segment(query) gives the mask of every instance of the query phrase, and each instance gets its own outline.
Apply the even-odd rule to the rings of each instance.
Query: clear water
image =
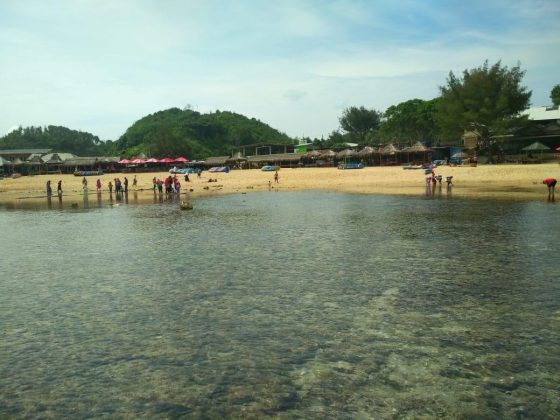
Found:
[[[258,193],[197,200],[193,211],[180,211],[176,203],[109,206],[88,209],[0,210],[3,243],[0,273],[0,417],[51,418],[70,417],[263,418],[559,418],[560,414],[560,219],[557,204],[368,196],[306,192],[298,193]]]

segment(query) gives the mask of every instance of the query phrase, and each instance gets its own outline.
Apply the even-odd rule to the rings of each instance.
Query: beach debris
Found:
[[[193,208],[193,207],[192,203],[184,201],[181,201],[180,206],[181,210],[192,210]]]

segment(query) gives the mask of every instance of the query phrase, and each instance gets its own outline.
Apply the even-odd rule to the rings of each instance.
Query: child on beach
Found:
[[[97,179],[96,184],[97,193],[98,192],[100,192],[102,187],[100,179]]]
[[[109,193],[112,194],[113,186],[112,182],[110,180],[108,184]]]
[[[57,194],[60,196],[62,196],[62,180],[59,180],[57,186]]]
[[[52,191],[51,182],[49,179],[46,184],[47,197],[51,197],[52,195]]]

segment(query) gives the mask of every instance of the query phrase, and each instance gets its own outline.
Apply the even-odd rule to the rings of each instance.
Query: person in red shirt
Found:
[[[546,184],[548,188],[548,197],[552,199],[554,199],[554,190],[557,183],[557,180],[553,178],[547,178],[543,180],[543,184]]]

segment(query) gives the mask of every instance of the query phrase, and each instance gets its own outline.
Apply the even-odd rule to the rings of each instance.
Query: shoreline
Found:
[[[548,194],[542,180],[548,177],[560,178],[560,166],[557,162],[534,165],[480,165],[476,167],[451,167],[443,166],[435,169],[435,173],[443,176],[443,182],[431,191],[427,191],[424,170],[404,170],[401,166],[383,167],[367,167],[362,169],[342,170],[333,167],[325,168],[282,168],[279,172],[279,183],[274,183],[274,173],[256,169],[242,170],[233,170],[228,173],[211,173],[204,171],[199,179],[194,173],[190,175],[191,182],[184,182],[184,175],[178,175],[181,182],[181,197],[197,198],[230,194],[261,192],[272,190],[283,192],[290,191],[327,191],[360,194],[409,196],[434,195],[442,196],[451,195],[457,198],[509,200],[520,201],[546,201]],[[139,204],[152,202],[160,196],[152,191],[152,177],[161,178],[170,175],[166,172],[150,173],[137,173],[138,189],[131,188],[135,173],[116,173],[86,177],[90,186],[86,198],[81,185],[82,179],[71,174],[56,174],[27,176],[13,179],[8,177],[0,181],[0,204],[47,201],[45,186],[49,178],[55,187],[57,180],[62,180],[63,193],[62,200],[96,200],[98,196],[95,187],[95,181],[99,178],[102,183],[101,199],[109,200],[108,183],[118,176],[122,181],[126,175],[129,181],[129,197]],[[453,176],[453,185],[451,191],[446,191],[445,176]],[[51,201],[59,201],[54,190]],[[218,182],[207,182],[211,178]]]

